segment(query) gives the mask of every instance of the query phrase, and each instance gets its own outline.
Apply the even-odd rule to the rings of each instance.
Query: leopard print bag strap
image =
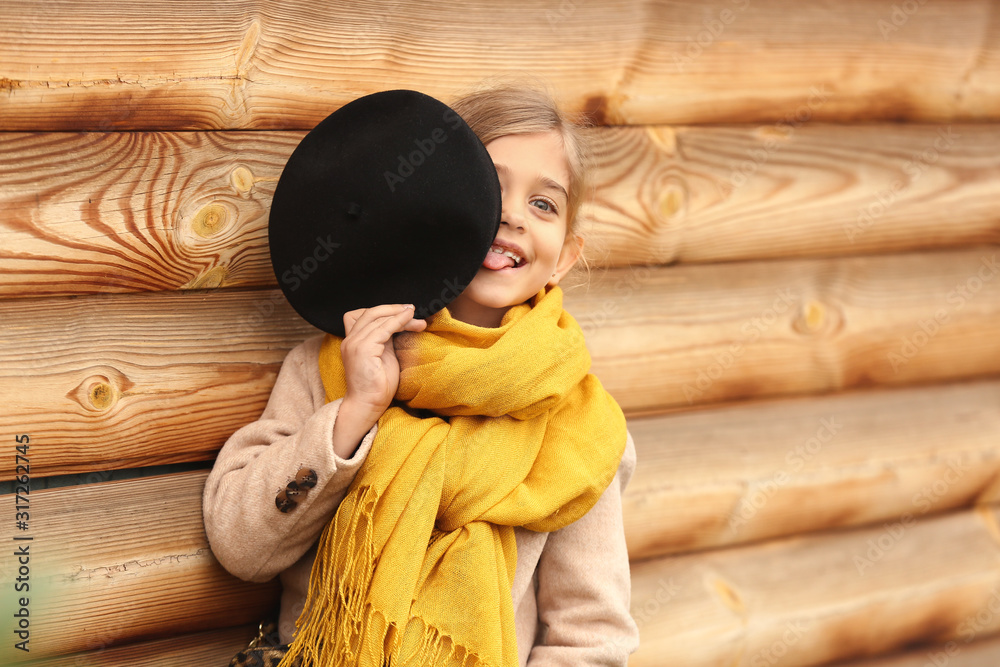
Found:
[[[271,647],[248,648],[236,654],[229,663],[231,667],[277,667],[288,650],[288,644]],[[293,662],[294,667],[301,667],[301,659],[297,659]]]
[[[237,653],[230,661],[229,667],[277,667],[288,650],[288,644],[279,645],[276,623],[270,622],[262,622],[259,626],[257,636],[249,644],[247,648]],[[294,661],[294,667],[301,667],[301,660]]]

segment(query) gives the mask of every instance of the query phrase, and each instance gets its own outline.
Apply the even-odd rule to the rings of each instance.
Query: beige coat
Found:
[[[344,460],[333,453],[332,434],[340,402],[326,403],[318,368],[318,354],[322,337],[311,338],[291,351],[285,361],[261,419],[240,429],[225,444],[206,483],[203,502],[205,526],[212,550],[224,568],[243,580],[264,581],[280,576],[283,587],[279,625],[282,642],[289,642],[303,605],[318,537],[335,512],[370,449],[377,426],[368,433],[351,459]],[[512,591],[520,664],[541,667],[545,665],[625,665],[638,644],[638,630],[629,613],[630,585],[629,566],[623,530],[621,495],[635,468],[635,450],[630,436],[616,477],[595,506],[577,522],[553,533],[538,533],[516,528],[518,562]],[[315,470],[319,482],[285,514],[276,509],[275,497],[302,468]]]

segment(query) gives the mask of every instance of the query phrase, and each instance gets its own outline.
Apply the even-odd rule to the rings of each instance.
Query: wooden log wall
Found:
[[[565,107],[593,121],[595,187],[585,208],[591,272],[575,275],[566,303],[587,333],[596,371],[629,415],[640,463],[625,498],[626,535],[633,564],[633,611],[643,640],[630,665],[996,665],[1000,654],[1000,199],[1000,0],[790,2],[786,0],[419,2],[291,3],[268,0],[206,3],[8,2],[0,3],[0,342],[0,422],[12,463],[0,468],[0,483],[16,489],[15,438],[30,437],[31,480],[52,480],[53,488],[31,492],[28,530],[0,521],[0,540],[31,536],[30,654],[0,644],[4,665],[42,657],[40,664],[225,664],[276,599],[277,587],[244,585],[221,570],[206,543],[199,513],[205,469],[93,485],[57,486],[69,474],[210,462],[229,434],[260,414],[285,352],[313,332],[283,301],[268,267],[267,210],[282,165],[305,131],[336,108],[363,93],[411,87],[449,101],[490,76],[547,81]],[[19,563],[6,555],[0,564],[4,637],[12,637]]]

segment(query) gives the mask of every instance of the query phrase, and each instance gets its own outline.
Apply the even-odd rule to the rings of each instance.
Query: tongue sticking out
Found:
[[[516,264],[513,259],[505,255],[496,253],[491,250],[487,255],[482,264],[486,268],[493,270],[500,270],[506,268],[512,267]]]

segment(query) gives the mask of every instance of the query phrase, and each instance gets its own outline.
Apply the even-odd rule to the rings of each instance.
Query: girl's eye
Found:
[[[550,200],[543,198],[538,198],[531,200],[531,204],[540,210],[547,213],[556,213],[557,211],[555,204]]]

